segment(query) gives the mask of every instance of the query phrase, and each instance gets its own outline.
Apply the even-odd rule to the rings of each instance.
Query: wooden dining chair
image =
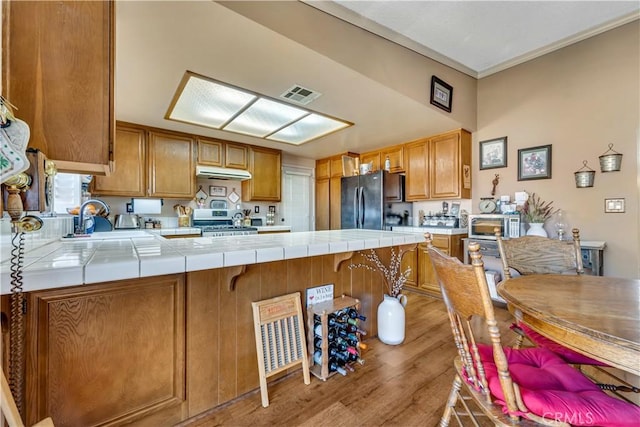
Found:
[[[1,412],[5,420],[9,427],[24,427],[25,425],[22,420],[18,409],[10,389],[10,387],[3,371],[2,370],[1,385],[0,404]],[[33,425],[33,427],[54,427],[52,419],[48,417]]]
[[[479,416],[488,417],[494,426],[532,426],[536,425],[561,426],[636,426],[640,416],[640,407],[609,396],[583,374],[554,353],[542,347],[516,349],[502,346],[501,337],[487,283],[478,243],[469,244],[472,265],[464,265],[457,259],[443,254],[431,244],[431,237],[427,234],[427,247],[441,290],[448,314],[458,355],[454,360],[455,374],[452,388],[440,423],[441,427],[447,427],[453,416],[460,425],[479,425]],[[476,316],[484,320],[490,343],[482,343],[477,340],[479,323],[475,321]]]
[[[511,268],[521,275],[544,274],[584,274],[581,253],[579,232],[577,228],[572,229],[572,241],[563,241],[537,236],[526,236],[518,238],[503,239],[499,228],[495,228],[495,235],[503,268],[503,276],[505,280],[511,278]],[[517,335],[515,346],[520,347],[525,337],[535,345],[545,347],[555,352],[568,362],[583,365],[606,366],[605,364],[568,348],[537,333],[516,318],[516,322],[511,328]]]

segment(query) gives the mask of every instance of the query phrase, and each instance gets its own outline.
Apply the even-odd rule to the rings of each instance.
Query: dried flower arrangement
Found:
[[[371,264],[361,263],[348,265],[350,269],[359,268],[364,268],[371,271],[377,271],[381,273],[390,296],[397,297],[400,293],[411,271],[409,266],[404,272],[400,272],[402,256],[405,251],[400,250],[397,254],[392,246],[391,251],[391,258],[389,267],[386,267],[380,260],[376,252],[372,249],[370,250],[370,254],[360,252],[360,255]]]
[[[528,223],[543,223],[554,214],[558,210],[552,208],[552,202],[544,202],[536,193],[532,193],[524,204],[521,212]]]

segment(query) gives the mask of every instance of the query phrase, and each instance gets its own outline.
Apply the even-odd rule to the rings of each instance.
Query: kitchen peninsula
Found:
[[[304,297],[306,288],[334,283],[334,295],[347,294],[360,299],[362,313],[368,318],[363,327],[372,335],[376,334],[376,308],[384,293],[381,275],[364,269],[349,269],[348,264],[361,262],[357,252],[376,248],[382,259],[388,261],[391,247],[417,244],[424,238],[412,233],[363,230],[329,231],[183,239],[168,239],[142,232],[102,233],[90,238],[63,239],[50,242],[26,253],[24,279],[27,301],[25,355],[25,395],[27,424],[50,415],[57,425],[92,425],[133,423],[137,425],[172,425],[258,388],[258,379],[251,302],[297,291]],[[8,307],[7,262],[2,264],[2,314],[9,317]]]

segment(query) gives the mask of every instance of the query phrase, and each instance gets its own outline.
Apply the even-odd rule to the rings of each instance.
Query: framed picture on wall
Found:
[[[213,197],[225,197],[227,194],[227,188],[223,186],[210,186],[209,189],[209,195]]]
[[[518,150],[518,181],[526,180],[545,179],[551,178],[552,172],[552,145],[545,145],[543,146],[532,147]]]
[[[433,77],[432,75],[431,86],[430,103],[448,112],[452,112],[452,103],[453,87],[445,82],[434,75]]]
[[[507,136],[484,141],[480,141],[479,151],[480,157],[480,170],[507,167]]]

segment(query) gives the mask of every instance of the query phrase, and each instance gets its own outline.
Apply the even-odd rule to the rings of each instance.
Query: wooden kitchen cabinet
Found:
[[[225,157],[224,166],[230,168],[243,169],[245,170],[249,168],[249,149],[247,146],[239,144],[235,144],[227,142],[225,145]]]
[[[315,230],[341,229],[341,179],[343,175],[342,160],[343,156],[358,158],[358,153],[347,152],[327,158],[316,160],[316,176],[315,219]]]
[[[241,144],[236,144],[212,138],[197,137],[197,152],[198,150],[197,164],[204,165],[233,168],[246,170],[248,167],[248,147]]]
[[[331,175],[331,160],[327,158],[328,159],[321,159],[316,161],[315,174],[316,180],[329,179]]]
[[[116,136],[114,144],[114,172],[109,176],[96,176],[92,182],[92,194],[106,196],[142,197],[147,195],[146,168],[142,165],[146,165],[146,131],[141,128],[118,124],[116,130]]]
[[[116,154],[115,171],[108,177],[97,177],[92,184],[91,194],[109,196],[136,197],[157,197],[191,199],[195,192],[195,140],[190,135],[161,130],[124,122],[117,122],[115,146],[119,148]]]
[[[384,167],[384,163],[387,157],[389,158],[390,162],[390,168],[389,172],[394,173],[405,172],[404,161],[404,145],[396,145],[398,146],[388,147],[382,150],[380,155],[381,167]]]
[[[194,140],[191,136],[165,131],[152,130],[148,131],[147,158],[148,196],[159,197],[191,199],[195,193],[195,159]]]
[[[429,141],[429,169],[430,199],[448,199],[471,198],[471,134],[462,129],[431,137]]]
[[[364,164],[371,163],[371,170],[375,172],[382,169],[383,165],[381,161],[381,155],[380,151],[370,152],[364,153],[359,156],[360,164]]]
[[[279,202],[281,199],[281,151],[262,147],[249,147],[249,167],[248,169],[253,177],[249,180],[242,181],[242,197],[243,201],[270,201]]]
[[[145,417],[148,422],[155,415],[162,415],[157,424],[172,425],[181,421],[186,410],[185,381],[186,366],[185,343],[185,291],[184,274],[179,274],[33,292],[28,295],[29,308],[26,348],[26,424],[30,425],[50,415],[57,425],[121,425]]]
[[[29,147],[40,150],[51,160],[55,161],[58,171],[104,175],[111,172],[112,146],[114,131],[114,1],[93,2],[81,1],[3,1],[3,35],[2,66],[3,95],[19,109],[16,115],[30,125]]]
[[[224,163],[224,143],[223,141],[210,138],[198,137],[197,142],[197,149],[198,153],[197,158],[197,163],[201,165],[205,165],[222,167]]]
[[[406,201],[412,201],[471,198],[471,134],[465,130],[461,129],[404,144],[404,160],[406,174],[405,197]]]
[[[416,201],[427,200],[429,197],[429,175],[428,171],[429,163],[429,139],[422,139],[405,144],[404,153],[405,159],[404,164],[406,169],[405,184],[405,201]]]
[[[317,179],[315,189],[315,231],[324,230],[330,230],[330,179]]]
[[[406,253],[402,261],[402,271],[405,271],[407,266],[411,266],[412,272],[406,283],[407,289],[414,290],[436,297],[441,298],[441,293],[439,284],[432,265],[430,257],[426,249],[426,243],[420,243],[415,250]],[[432,245],[451,257],[454,256],[462,261],[462,244],[461,235],[432,234]]]
[[[372,163],[372,171],[376,171],[384,169],[384,164],[387,157],[389,157],[390,163],[390,168],[389,172],[394,173],[404,172],[404,145],[396,145],[398,146],[387,147],[381,150],[364,153],[360,155],[360,164],[368,163]]]
[[[330,230],[339,230],[342,228],[341,219],[341,209],[342,205],[341,194],[341,182],[342,176],[333,177],[329,180],[330,192],[329,198],[330,212]]]

